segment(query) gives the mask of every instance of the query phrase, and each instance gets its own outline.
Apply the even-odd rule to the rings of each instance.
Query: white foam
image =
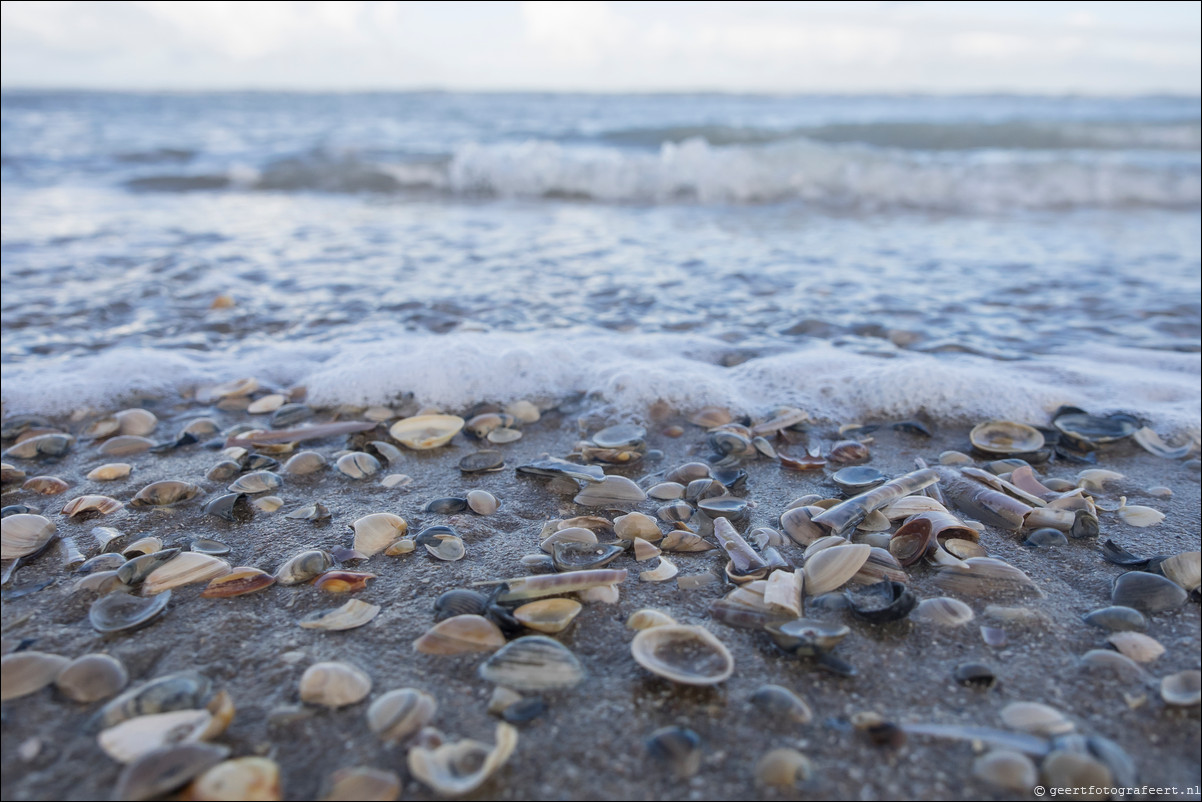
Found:
[[[722,404],[755,414],[781,404],[795,404],[826,420],[843,421],[909,417],[922,412],[941,422],[969,422],[994,416],[1041,423],[1060,404],[1072,404],[1099,412],[1124,411],[1144,416],[1165,433],[1199,428],[1199,354],[1109,348],[1059,353],[1020,361],[1002,362],[967,354],[933,355],[901,351],[891,358],[862,355],[820,341],[796,351],[768,353],[727,368],[720,360],[733,349],[726,343],[691,335],[624,335],[615,333],[545,331],[537,333],[458,332],[444,335],[407,334],[366,343],[276,345],[237,355],[118,349],[90,357],[3,365],[3,397],[6,413],[68,414],[83,408],[105,409],[140,396],[170,397],[202,383],[249,375],[280,385],[303,384],[316,405],[391,403],[410,393],[420,402],[460,411],[477,402],[525,398],[552,401],[578,393],[591,393],[597,401],[639,415],[658,400],[685,411],[707,404]]]

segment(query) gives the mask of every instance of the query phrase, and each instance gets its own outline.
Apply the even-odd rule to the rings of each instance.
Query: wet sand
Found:
[[[1078,663],[1085,651],[1106,646],[1106,633],[1081,622],[1081,615],[1110,603],[1110,584],[1124,570],[1102,560],[1095,541],[1070,540],[1066,546],[1030,552],[1014,534],[986,528],[981,544],[1030,575],[1045,595],[1016,603],[1035,611],[1037,624],[996,624],[982,616],[990,599],[968,599],[978,619],[953,630],[911,620],[873,626],[839,610],[812,611],[810,616],[847,623],[853,631],[836,650],[860,672],[845,679],[782,652],[764,635],[710,621],[707,606],[730,589],[717,584],[691,590],[637,579],[643,565],[624,554],[611,567],[631,569],[617,604],[589,604],[559,640],[578,656],[589,676],[575,688],[547,696],[547,712],[522,725],[515,754],[471,799],[1005,798],[1015,796],[971,777],[974,744],[912,735],[899,746],[877,746],[848,723],[853,713],[872,710],[898,725],[924,722],[1002,727],[998,711],[1011,701],[1041,701],[1067,713],[1082,734],[1110,737],[1136,761],[1142,784],[1198,789],[1202,738],[1198,708],[1169,708],[1157,692],[1161,676],[1199,667],[1202,632],[1197,603],[1150,615],[1148,631],[1167,651],[1148,667],[1148,684],[1087,672]],[[19,571],[11,588],[54,579],[53,585],[3,604],[5,650],[25,641],[31,649],[73,657],[102,650],[123,661],[134,685],[169,672],[198,669],[232,694],[238,713],[219,741],[237,756],[262,755],[279,762],[285,799],[320,799],[336,769],[364,765],[398,772],[406,799],[435,798],[405,767],[405,749],[372,736],[364,720],[369,701],[389,690],[411,686],[435,696],[440,706],[432,724],[450,737],[492,741],[497,719],[485,710],[493,687],[475,673],[485,655],[438,657],[415,653],[411,643],[433,623],[432,601],[443,591],[478,581],[526,575],[520,557],[536,552],[544,521],[592,512],[549,490],[545,479],[515,474],[513,467],[545,453],[564,457],[583,433],[577,414],[551,412],[524,428],[522,440],[502,446],[507,468],[499,473],[462,475],[456,461],[480,446],[464,433],[434,452],[406,452],[401,463],[359,482],[330,469],[305,477],[285,476],[283,509],[234,524],[202,514],[202,503],[224,491],[224,484],[203,479],[219,454],[196,445],[132,458],[134,474],[112,484],[87,481],[84,474],[108,459],[82,441],[58,462],[14,462],[29,474],[56,474],[73,485],[63,496],[42,497],[21,489],[4,493],[4,504],[36,504],[90,556],[98,551],[89,531],[97,524],[180,543],[204,535],[230,544],[229,563],[272,570],[298,550],[347,545],[350,522],[367,513],[386,511],[404,516],[413,531],[433,523],[453,524],[467,543],[466,559],[448,564],[420,554],[374,557],[361,568],[379,576],[354,596],[383,608],[371,624],[344,632],[312,631],[296,625],[305,614],[346,601],[307,585],[282,587],[227,600],[199,599],[203,584],[176,589],[167,613],[141,631],[104,637],[88,626],[91,592],[77,592],[53,549]],[[109,799],[121,767],[99,749],[90,720],[101,704],[79,705],[50,688],[2,704],[3,799]],[[1167,516],[1159,526],[1137,530],[1101,512],[1102,533],[1136,554],[1172,554],[1199,549],[1199,476],[1196,467],[1150,456],[1130,442],[1105,449],[1098,464],[1126,475],[1111,494],[1161,509]],[[665,610],[682,623],[703,625],[727,644],[736,659],[733,677],[712,689],[678,686],[642,670],[631,657],[627,615],[646,606]],[[756,504],[745,527],[774,524],[790,501],[807,493],[836,494],[826,472],[792,472],[763,457],[743,464],[749,475],[743,495]],[[174,478],[200,483],[205,495],[174,510],[127,508],[103,519],[69,520],[57,513],[66,501],[84,493],[104,493],[126,502],[147,483]],[[337,710],[300,705],[297,686],[305,667],[325,659],[353,662],[373,678],[370,700]],[[929,439],[883,428],[874,433],[871,465],[892,476],[912,470],[916,456],[935,464],[944,449],[968,450],[967,428],[943,429]],[[644,751],[645,736],[666,724],[692,728],[703,738],[704,760],[696,777],[681,781]],[[671,419],[649,426],[649,448],[662,450],[664,459],[606,471],[636,478],[708,455],[703,430],[686,423],[679,439],[662,434]],[[755,787],[754,764],[768,749],[793,746],[812,759],[816,776],[795,791]],[[749,696],[764,683],[781,684],[801,694],[815,713],[805,726],[775,720],[748,704]],[[498,514],[441,516],[422,512],[428,500],[486,488],[503,502]],[[956,665],[975,660],[993,665],[1001,682],[991,690],[962,687],[951,678]],[[186,420],[212,410],[159,405],[157,439],[166,439]],[[725,557],[715,551],[673,557],[683,575],[722,570]],[[281,517],[309,500],[326,503],[333,517],[321,525]],[[920,599],[941,595],[931,566],[910,568],[911,587]],[[987,647],[978,628],[983,622],[1005,627],[1009,642],[1000,648]],[[348,437],[306,443],[328,457],[346,446]],[[379,481],[386,473],[408,473],[415,481],[403,488],[384,488]],[[814,426],[811,442],[833,443],[837,424]],[[1045,475],[1071,477],[1082,467],[1057,462]],[[222,427],[248,419],[242,412],[214,413]],[[1171,500],[1154,499],[1144,491],[1159,484],[1173,489]],[[588,431],[616,421],[589,417]],[[648,500],[637,508],[651,514],[659,503]]]

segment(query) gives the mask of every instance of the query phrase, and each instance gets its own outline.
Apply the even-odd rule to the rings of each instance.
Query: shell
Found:
[[[298,476],[312,474],[326,467],[328,463],[324,456],[315,451],[307,450],[296,453],[284,464],[283,469],[286,473]]]
[[[973,597],[1042,595],[1035,583],[1020,569],[1003,561],[992,558],[973,557],[963,562],[963,566],[951,565],[941,565],[935,579],[937,584],[946,591]]]
[[[865,544],[846,544],[823,549],[806,560],[804,571],[805,575],[804,585],[807,595],[816,596],[839,588],[853,577],[861,568],[870,556],[871,547]]]
[[[1083,655],[1080,662],[1083,667],[1090,671],[1100,672],[1113,675],[1126,682],[1145,682],[1148,674],[1134,660],[1116,651],[1099,649],[1093,649]]]
[[[1097,789],[1083,793],[1082,797],[1086,799],[1106,799],[1110,796],[1100,790],[1114,785],[1112,773],[1105,764],[1089,755],[1065,750],[1055,750],[1046,757],[1041,766],[1041,781],[1052,788]]]
[[[1122,654],[1139,663],[1151,663],[1164,654],[1165,649],[1158,641],[1140,632],[1128,631],[1122,631],[1111,634],[1107,639],[1108,642]]]
[[[156,445],[154,441],[143,436],[123,435],[118,435],[107,440],[99,446],[99,452],[107,456],[115,457],[130,456],[148,451]]]
[[[176,711],[140,716],[123,721],[100,732],[97,739],[100,746],[110,757],[122,763],[130,763],[158,749],[175,744],[203,740],[213,720],[212,714],[206,710],[176,710]]]
[[[665,556],[660,556],[658,565],[653,569],[640,572],[640,580],[644,582],[661,582],[669,580],[676,576],[679,571],[678,567]]]
[[[333,566],[333,557],[328,552],[320,550],[309,550],[294,556],[281,565],[274,574],[276,581],[282,585],[294,585],[306,582],[314,578]]]
[[[394,772],[362,767],[355,767],[334,772],[331,776],[331,786],[329,792],[322,798],[322,802],[393,802],[400,797],[401,781],[398,775]]]
[[[316,611],[304,617],[299,623],[300,627],[308,629],[318,629],[332,631],[341,631],[356,628],[364,625],[371,621],[380,611],[380,607],[353,598],[337,608]]]
[[[172,592],[168,590],[151,597],[139,597],[124,593],[114,592],[99,597],[89,608],[89,621],[94,629],[102,633],[110,633],[135,629],[148,624],[165,611]]]
[[[973,776],[994,786],[1020,794],[1025,794],[1037,784],[1038,772],[1031,759],[1019,752],[1008,750],[994,750],[974,760],[972,768]]]
[[[1176,608],[1186,601],[1188,594],[1180,585],[1160,575],[1139,571],[1131,571],[1120,576],[1115,580],[1111,596],[1112,602],[1116,605],[1130,607],[1145,613],[1154,613]]]
[[[117,800],[152,800],[166,797],[193,778],[224,759],[229,753],[229,747],[198,742],[178,744],[151,751],[126,766],[119,776],[113,798]]]
[[[144,506],[170,506],[190,500],[201,493],[201,488],[193,483],[174,480],[165,480],[152,483],[141,489],[130,502],[131,506],[139,507]]]
[[[334,708],[355,704],[367,697],[371,690],[372,684],[370,677],[357,667],[345,662],[322,662],[310,666],[301,677],[299,688],[300,696],[303,702]]]
[[[426,654],[450,655],[474,652],[490,652],[500,648],[506,644],[505,636],[495,623],[480,615],[470,614],[461,614],[440,621],[413,643],[414,650]]]
[[[663,551],[667,551],[687,553],[694,553],[712,550],[716,548],[713,544],[701,537],[689,531],[677,529],[671,531],[660,541],[659,546]]]
[[[438,706],[436,701],[432,696],[411,687],[388,692],[372,702],[367,711],[368,728],[382,740],[394,742],[403,742],[428,724],[433,718]]]
[[[142,583],[142,591],[144,595],[154,595],[169,589],[188,584],[204,582],[230,573],[231,567],[227,562],[217,557],[191,552],[184,552],[177,555],[151,572]]]
[[[1134,608],[1119,606],[1109,606],[1091,612],[1083,617],[1085,623],[1110,631],[1134,631],[1141,632],[1147,630],[1147,621],[1144,615]]]
[[[1187,670],[1164,677],[1160,684],[1160,691],[1162,698],[1167,704],[1185,707],[1198,705],[1202,699],[1202,673],[1197,670]]]
[[[469,491],[466,496],[467,506],[478,515],[485,516],[493,515],[498,509],[500,505],[499,501],[489,492],[477,489]]]
[[[0,661],[0,681],[0,700],[5,701],[29,695],[54,682],[56,678],[71,662],[68,658],[43,652],[29,650],[7,654]]]
[[[83,703],[91,703],[112,697],[121,692],[129,682],[128,673],[120,661],[110,655],[97,653],[82,656],[72,661],[59,672],[54,681],[59,691],[72,700]]]
[[[538,692],[572,687],[584,679],[585,673],[577,658],[571,651],[557,641],[542,635],[520,637],[507,644],[480,665],[478,672],[481,679],[519,691]]]
[[[699,735],[691,729],[680,727],[671,726],[658,729],[647,738],[644,743],[649,756],[658,764],[666,764],[678,779],[687,779],[693,776],[699,771],[702,758],[701,740]]]
[[[287,402],[287,397],[278,393],[273,393],[261,397],[252,402],[247,406],[246,411],[249,414],[263,414],[276,411]]]
[[[189,799],[195,802],[271,802],[282,799],[278,765],[275,761],[261,757],[242,757],[224,761],[210,768],[198,777],[188,789]]]
[[[634,512],[616,517],[613,522],[614,533],[620,540],[631,540],[638,538],[651,542],[659,541],[663,536],[655,519],[642,513]]]
[[[504,455],[499,450],[482,450],[463,456],[458,463],[459,469],[465,473],[492,472],[501,470],[504,466]]]
[[[1160,565],[1160,569],[1164,576],[1188,591],[1195,591],[1202,583],[1202,552],[1193,551],[1176,555],[1164,560]]]
[[[802,617],[802,605],[804,574],[800,571],[792,571],[778,570],[769,575],[762,599],[768,607],[784,611],[796,618]]]
[[[648,497],[657,500],[668,501],[678,499],[683,496],[685,489],[684,485],[674,482],[663,482],[653,486],[647,490]]]
[[[105,516],[123,508],[125,504],[115,499],[101,495],[85,495],[72,500],[62,509],[62,514],[71,517],[90,512],[94,512]]]
[[[551,533],[540,541],[540,547],[544,552],[553,553],[555,545],[559,543],[573,543],[585,545],[597,545],[597,537],[591,530],[581,527],[567,527]]]
[[[466,555],[466,548],[461,538],[453,534],[440,533],[432,536],[431,541],[423,544],[428,552],[437,559],[445,561],[458,561]]]
[[[973,620],[974,614],[971,608],[963,602],[949,597],[937,597],[922,600],[912,613],[911,618],[930,622],[943,626],[960,626]]]
[[[139,539],[131,543],[122,549],[121,553],[126,559],[131,560],[141,556],[158,553],[162,551],[164,547],[162,539],[155,536],[147,536]]]
[[[641,538],[635,538],[633,542],[633,553],[636,561],[643,562],[660,555],[662,551],[659,547]]]
[[[279,488],[284,483],[280,475],[264,470],[251,472],[240,477],[228,486],[229,493],[241,493],[254,494],[266,492]]]
[[[132,470],[132,466],[128,463],[119,462],[115,463],[107,463],[97,467],[90,471],[86,476],[87,479],[93,481],[113,481],[129,476]]]
[[[382,551],[409,531],[407,522],[399,516],[389,513],[373,513],[358,519],[352,525],[355,534],[353,544],[356,550],[370,557]]]
[[[851,610],[857,616],[872,623],[881,623],[898,620],[905,617],[915,607],[917,600],[913,593],[902,583],[890,580],[884,580],[875,584],[859,586],[844,592]]]
[[[652,609],[641,609],[629,615],[626,621],[626,627],[635,630],[641,630],[659,626],[676,625],[677,623],[671,616],[661,611]]]
[[[1036,735],[1048,737],[1065,734],[1075,731],[1075,726],[1061,712],[1044,704],[1031,702],[1014,702],[1005,706],[1000,713],[1002,721],[1009,728]]]
[[[677,683],[693,685],[710,685],[722,682],[733,673],[734,660],[726,646],[707,630],[698,626],[670,625],[641,630],[631,644],[632,656],[643,668]]]
[[[322,591],[333,593],[341,593],[354,592],[366,588],[368,581],[378,577],[373,573],[332,570],[320,575],[313,580],[312,585]]]
[[[43,516],[31,514],[15,514],[5,517],[0,523],[0,558],[8,560],[27,556],[38,552],[54,537],[57,529],[55,524]]]
[[[353,479],[363,479],[378,473],[382,467],[379,461],[372,455],[362,452],[351,452],[338,458],[335,465],[340,472]]]
[[[603,481],[589,485],[579,492],[574,498],[575,503],[585,506],[604,507],[627,507],[645,500],[646,496],[643,490],[631,480],[621,476],[606,476]]]
[[[69,489],[70,484],[60,478],[52,476],[38,476],[27,479],[23,484],[22,489],[37,493],[41,495],[57,495],[62,493]]]
[[[157,426],[159,420],[152,412],[141,408],[131,408],[119,412],[114,416],[119,426],[120,435],[145,436],[151,434]]]
[[[1124,503],[1117,511],[1118,516],[1127,525],[1139,528],[1144,528],[1157,525],[1164,520],[1165,514],[1151,507],[1136,505],[1128,505]]]
[[[774,787],[791,789],[809,780],[814,775],[814,768],[810,760],[803,754],[794,748],[783,747],[773,749],[763,755],[757,762],[755,769],[755,782],[758,787]]]
[[[296,520],[301,520],[320,521],[330,518],[330,511],[325,505],[319,502],[314,502],[303,506],[284,514],[285,518]]]
[[[492,747],[470,739],[452,743],[444,743],[432,749],[420,744],[409,750],[407,760],[410,773],[419,780],[443,796],[460,796],[474,791],[509,759],[517,745],[518,731],[508,723],[499,722],[496,731],[496,745]]]
[[[513,616],[526,627],[543,633],[554,634],[562,631],[569,626],[582,609],[581,602],[563,598],[555,598],[530,602],[520,606],[513,611]]]
[[[73,437],[62,433],[52,432],[26,438],[3,452],[5,458],[34,459],[45,456],[60,456],[66,453],[75,441]]]
[[[449,442],[465,425],[464,419],[451,415],[420,415],[399,420],[391,426],[389,432],[393,439],[413,450],[427,450],[436,448]]]
[[[813,715],[809,705],[800,697],[792,691],[779,685],[769,684],[760,687],[750,697],[749,702],[766,716],[775,719],[779,719],[792,724],[805,725],[811,722]]]
[[[193,671],[186,671],[161,676],[125,692],[105,705],[101,710],[100,717],[103,726],[112,726],[126,720],[142,716],[179,710],[197,709],[207,706],[213,698],[211,683],[205,676]]]
[[[263,496],[255,499],[252,503],[255,508],[268,513],[275,512],[283,505],[283,501],[280,497],[272,495],[273,496]]]
[[[972,429],[969,436],[974,447],[981,451],[993,454],[1011,454],[1033,452],[1043,448],[1045,441],[1043,434],[1033,427],[1015,422],[995,420],[979,424]]]
[[[234,568],[228,573],[211,580],[204,591],[200,594],[202,598],[230,598],[256,592],[271,586],[276,582],[275,577],[257,568],[244,566]]]

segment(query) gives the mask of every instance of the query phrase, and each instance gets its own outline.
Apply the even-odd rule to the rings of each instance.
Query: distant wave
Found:
[[[647,203],[756,204],[798,200],[829,208],[977,211],[1095,207],[1193,208],[1202,198],[1198,161],[1191,158],[1134,158],[1129,153],[1058,151],[919,152],[798,139],[760,144],[714,145],[698,137],[666,144],[653,151],[611,147],[577,147],[543,139],[511,144],[470,144],[443,158],[387,163],[321,151],[273,162],[256,171],[240,170],[223,182],[219,176],[172,174],[143,176],[127,183],[134,190],[182,191],[233,188],[289,192],[297,191],[397,193],[431,191],[456,196],[577,199],[605,203]]]

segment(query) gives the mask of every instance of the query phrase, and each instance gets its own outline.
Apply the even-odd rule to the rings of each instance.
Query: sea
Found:
[[[1166,435],[1198,430],[1200,417],[1202,139],[1199,97],[1156,96],[333,93],[117,93],[3,90],[0,225],[2,394],[5,413],[65,414],[191,394],[198,385],[246,376],[280,387],[305,386],[312,405],[389,404],[406,400],[450,410],[523,398],[548,406],[572,399],[633,417],[664,404],[684,412],[715,403],[756,415],[786,404],[838,423],[921,417],[938,424],[1002,418],[1041,423],[1061,404],[1135,414]]]

